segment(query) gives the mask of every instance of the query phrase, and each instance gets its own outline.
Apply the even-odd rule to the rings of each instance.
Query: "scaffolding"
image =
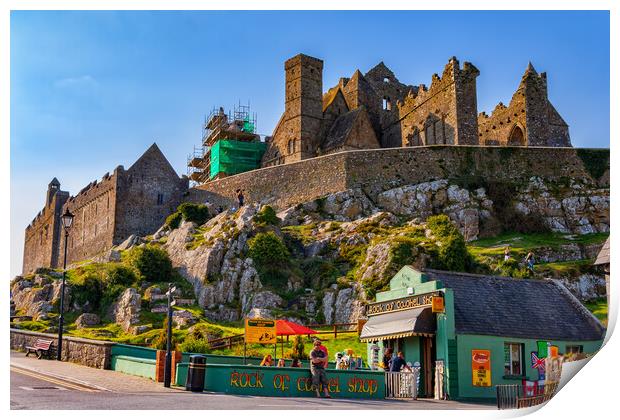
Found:
[[[250,113],[250,106],[238,104],[231,112],[226,113],[223,107],[214,108],[204,121],[202,128],[202,146],[194,148],[194,152],[187,157],[188,178],[195,184],[205,183],[212,180],[258,168],[267,145],[260,141],[260,137],[256,132],[256,114]]]

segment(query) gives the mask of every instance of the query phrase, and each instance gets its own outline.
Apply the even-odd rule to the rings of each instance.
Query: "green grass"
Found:
[[[576,260],[547,263],[541,263],[536,265],[536,270],[542,272],[551,274],[553,276],[564,276],[577,275],[577,276],[592,270],[593,268],[594,259],[584,259],[582,260]]]
[[[594,302],[586,303],[585,305],[599,320],[607,328],[608,316],[608,307],[606,299],[600,299]]]
[[[535,233],[531,234],[511,233],[507,233],[491,238],[487,238],[473,241],[467,245],[469,250],[474,256],[499,256],[503,255],[505,246],[510,246],[511,253],[524,254],[533,249],[543,247],[559,248],[563,245],[574,244],[587,245],[599,243],[603,243],[609,235],[608,233],[597,233],[582,235],[563,234],[562,233]]]
[[[281,229],[286,233],[291,236],[291,237],[300,241],[305,245],[306,245],[314,241],[315,239],[313,232],[317,225],[314,223],[310,224],[293,226],[287,226]]]

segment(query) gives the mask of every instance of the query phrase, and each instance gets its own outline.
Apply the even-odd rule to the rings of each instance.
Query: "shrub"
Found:
[[[190,353],[209,353],[210,349],[207,339],[197,338],[192,337],[194,336],[188,336],[179,346],[180,351]],[[165,343],[164,346],[165,349]]]
[[[216,326],[204,324],[197,324],[192,330],[187,337],[197,340],[209,340],[209,337],[216,338],[222,337],[224,335],[224,331],[220,328]]]
[[[520,265],[518,261],[512,258],[506,260],[501,259],[494,268],[495,273],[501,276],[519,278],[528,278],[533,277],[529,271],[526,267]]]
[[[255,223],[265,225],[277,225],[280,223],[280,219],[277,216],[275,210],[270,206],[267,205],[262,207],[258,213],[253,218]]]
[[[276,265],[282,266],[289,262],[290,255],[282,239],[272,232],[267,232],[265,233],[259,233],[253,238],[248,241],[249,247],[249,254],[254,261],[259,267],[263,267]]]
[[[181,222],[183,217],[181,213],[177,211],[173,213],[167,217],[165,223],[169,228],[173,230],[178,228]]]
[[[140,275],[141,279],[153,283],[166,282],[170,281],[173,273],[172,264],[165,250],[152,246],[148,245],[143,247],[133,247],[127,254],[126,260],[128,264],[137,270]]]
[[[201,225],[208,221],[210,217],[209,209],[206,205],[187,202],[180,204],[177,208],[177,210],[166,218],[166,226],[174,230],[178,228],[182,220],[184,220]]]
[[[116,286],[116,285],[128,287],[134,286],[137,282],[138,279],[135,272],[132,268],[125,265],[119,264],[108,267],[104,275],[106,286]]]
[[[431,253],[435,260],[432,265],[436,268],[454,271],[465,271],[473,267],[474,262],[466,247],[463,237],[457,228],[446,215],[430,216],[427,221],[427,226],[435,237],[439,243],[437,251]]]
[[[305,348],[302,336],[296,335],[293,339],[292,345],[292,349],[290,353],[290,358],[296,358],[302,360],[308,359],[308,356],[305,351]]]
[[[72,301],[83,307],[87,302],[92,306],[95,311],[99,310],[101,306],[101,301],[104,289],[101,279],[94,274],[90,273],[80,278],[76,282],[71,285],[71,291]]]

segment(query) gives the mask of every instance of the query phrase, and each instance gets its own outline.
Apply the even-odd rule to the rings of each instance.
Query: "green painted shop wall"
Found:
[[[155,380],[156,370],[156,360],[120,355],[113,355],[111,362],[111,369],[115,371],[126,373],[131,375],[149,378]]]
[[[111,351],[111,356],[126,356],[138,358],[149,359],[155,360],[157,350],[152,348],[143,347],[123,344],[113,344]]]
[[[458,398],[485,398],[494,399],[496,395],[495,386],[501,384],[520,384],[522,379],[518,378],[511,379],[504,377],[504,343],[524,343],[524,364],[527,380],[538,380],[538,371],[531,368],[531,352],[537,351],[537,340],[529,339],[475,335],[457,335],[456,340],[458,360]],[[473,387],[472,382],[472,370],[471,351],[475,349],[482,350],[491,350],[491,387]],[[558,347],[560,353],[565,353],[567,345],[583,345],[584,352],[591,353],[598,351],[602,344],[602,340],[594,341],[581,341],[571,342],[552,340],[545,340]]]
[[[205,390],[208,391],[242,395],[303,397],[314,396],[310,371],[303,368],[282,368],[238,365],[207,364],[205,372]],[[339,398],[384,399],[385,387],[384,372],[361,370],[353,371],[328,369],[329,390],[332,396]],[[184,386],[186,382],[188,363],[181,363],[177,365],[176,384]]]
[[[229,356],[223,355],[203,354],[199,354],[206,357],[206,364],[219,364],[242,365],[248,365],[259,366],[262,360],[262,357],[246,357],[244,361],[244,356]],[[189,362],[189,357],[193,354],[198,354],[196,353],[183,353],[182,358],[182,362]],[[292,359],[284,359],[287,366],[288,366],[292,363]],[[335,363],[330,360],[329,365],[330,368],[335,368]],[[335,355],[331,351],[329,356],[332,360]],[[301,361],[307,366],[308,361]],[[276,363],[280,358],[279,357],[275,359]],[[280,354],[280,348],[278,348],[278,354]]]

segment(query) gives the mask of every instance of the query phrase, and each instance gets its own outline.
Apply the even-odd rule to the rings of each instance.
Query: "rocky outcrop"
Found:
[[[577,279],[567,278],[562,278],[558,279],[567,289],[581,301],[584,302],[595,300],[600,298],[606,296],[606,286],[605,279],[603,276],[591,274],[582,274]]]
[[[24,279],[13,282],[11,291],[16,310],[24,313],[25,315],[30,316],[35,320],[44,319],[48,319],[48,313],[53,311],[54,306],[59,306],[59,302],[62,284],[60,280],[53,280],[37,275],[32,282]],[[68,305],[71,297],[70,286],[65,286],[65,304]]]
[[[515,209],[522,214],[527,215],[533,214],[542,217],[548,227],[553,231],[565,233],[583,234],[599,232],[609,232],[610,219],[609,208],[609,190],[586,185],[587,183],[576,180],[570,180],[570,186],[561,189],[553,188],[538,177],[532,177],[529,182],[516,198]]]
[[[121,325],[123,329],[127,332],[131,331],[133,326],[137,325],[140,320],[141,298],[139,293],[134,288],[127,288],[110,308],[110,316],[115,322]]]
[[[338,290],[335,284],[330,289],[326,290],[322,303],[323,316],[327,324],[338,323],[352,323],[357,321],[363,313],[364,306],[363,301],[363,295],[358,287],[347,288]]]
[[[176,311],[173,311],[172,315],[172,319],[173,323],[177,328],[181,328],[193,325],[197,320],[195,316],[189,311],[185,310],[180,310]]]
[[[81,329],[94,326],[100,324],[100,319],[98,315],[93,313],[83,313],[76,319],[75,324],[78,329]]]

